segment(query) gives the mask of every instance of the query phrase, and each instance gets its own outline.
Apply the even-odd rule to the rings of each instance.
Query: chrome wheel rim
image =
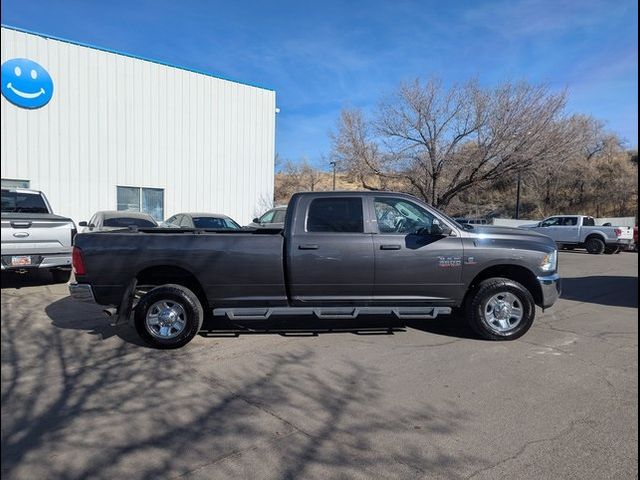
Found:
[[[183,306],[179,303],[172,300],[161,300],[151,305],[147,312],[145,322],[146,327],[150,334],[161,339],[170,339],[174,338],[184,331],[186,324],[186,313]]]
[[[522,320],[524,313],[522,302],[517,296],[509,292],[501,292],[494,295],[485,303],[484,310],[485,321],[491,329],[497,333],[503,334],[516,328]]]

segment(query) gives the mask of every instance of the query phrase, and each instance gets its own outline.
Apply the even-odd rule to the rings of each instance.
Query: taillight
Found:
[[[85,275],[86,273],[82,252],[80,248],[74,246],[72,252],[72,263],[73,271],[75,275]]]
[[[615,228],[614,231],[616,235],[617,237],[618,235],[618,237],[622,235],[622,230],[618,228]]]

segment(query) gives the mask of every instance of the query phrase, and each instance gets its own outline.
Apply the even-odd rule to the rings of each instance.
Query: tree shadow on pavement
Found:
[[[610,306],[634,308],[638,308],[638,277],[620,276],[586,276],[588,277],[562,278],[562,293],[561,298],[568,300]]]
[[[426,397],[416,409],[383,402],[377,366],[342,359],[320,368],[312,350],[297,348],[290,352],[256,352],[255,356],[220,365],[215,362],[215,349],[211,355],[196,347],[170,351],[137,348],[94,324],[96,311],[72,321],[60,319],[67,316],[62,299],[46,309],[54,324],[45,325],[45,317],[34,322],[32,309],[22,307],[8,298],[2,302],[12,308],[2,314],[2,478],[94,479],[103,478],[149,479],[170,478],[191,474],[203,478],[282,478],[421,477],[434,472],[447,476],[467,469],[481,461],[466,453],[439,446],[450,444],[464,428],[469,416],[453,402],[432,406]],[[94,338],[76,334],[83,321],[98,334]]]

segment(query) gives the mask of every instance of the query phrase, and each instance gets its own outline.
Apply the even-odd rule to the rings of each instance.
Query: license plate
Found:
[[[31,264],[31,257],[29,256],[12,256],[11,261],[12,266],[30,266]]]

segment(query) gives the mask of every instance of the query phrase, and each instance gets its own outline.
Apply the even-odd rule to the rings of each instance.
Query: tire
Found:
[[[71,271],[69,270],[51,270],[50,272],[52,279],[54,283],[65,283],[69,282],[71,275]]]
[[[605,250],[605,245],[604,241],[596,237],[592,237],[587,240],[585,246],[588,253],[597,255],[602,254]]]
[[[134,320],[136,330],[140,337],[149,345],[161,349],[170,349],[179,348],[191,341],[201,328],[204,316],[202,306],[196,295],[189,289],[180,285],[172,284],[167,284],[152,289],[143,296],[135,307]]]
[[[517,282],[506,278],[493,278],[482,281],[475,289],[473,293],[467,300],[466,309],[467,319],[471,328],[483,339],[496,341],[515,340],[525,334],[532,326],[535,316],[535,303],[531,294],[524,286]],[[513,306],[514,316],[506,318],[498,320],[503,315],[496,315],[497,310],[495,303],[491,304],[496,299],[504,304]],[[505,320],[509,326],[501,327],[497,324]],[[516,308],[520,310],[520,317],[517,321]]]

